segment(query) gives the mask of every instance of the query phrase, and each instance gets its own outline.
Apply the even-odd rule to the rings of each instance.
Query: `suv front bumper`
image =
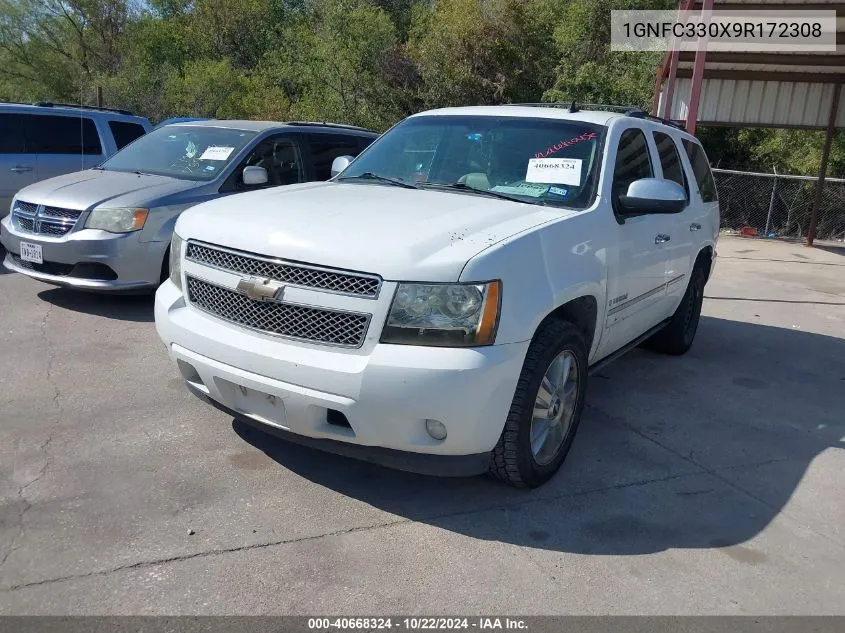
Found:
[[[377,344],[367,352],[297,343],[242,329],[186,305],[182,293],[168,280],[158,289],[155,306],[156,329],[192,392],[236,417],[278,435],[319,448],[407,470],[444,475],[469,475],[486,471],[490,453],[500,437],[529,342],[478,348],[439,348]],[[442,421],[448,432],[446,440],[436,441],[426,432],[426,419]],[[330,423],[340,417],[329,411],[341,413],[349,427]]]
[[[20,230],[13,224],[13,219],[10,215],[0,221],[0,240],[7,252],[3,265],[8,269],[51,284],[88,290],[113,291],[148,289],[156,288],[160,280],[163,259],[168,242],[140,242],[140,232],[114,234],[99,230],[85,229],[71,232],[61,237],[52,237]],[[19,259],[21,241],[41,245],[44,264],[32,264]]]

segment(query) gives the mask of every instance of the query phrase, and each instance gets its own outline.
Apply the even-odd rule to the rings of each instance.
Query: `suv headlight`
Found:
[[[174,232],[172,236],[169,252],[169,278],[181,292],[182,289],[181,263],[182,261],[182,245],[184,240]]]
[[[143,208],[96,208],[90,214],[85,224],[85,228],[98,229],[114,233],[125,233],[139,230],[143,228],[149,213],[149,209]]]
[[[494,281],[486,283],[466,284],[399,283],[381,339],[381,343],[452,347],[465,347],[489,345],[494,342],[498,323],[501,294],[501,282]]]

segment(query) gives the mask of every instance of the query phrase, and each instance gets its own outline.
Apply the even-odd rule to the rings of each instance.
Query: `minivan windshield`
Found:
[[[154,130],[132,142],[101,165],[106,170],[133,172],[160,175],[189,180],[208,181],[215,179],[249,142],[256,136],[258,132],[210,126],[188,125],[168,125]]]
[[[440,190],[451,190],[536,204],[584,209],[594,201],[601,157],[601,143],[606,127],[578,121],[553,119],[498,116],[429,115],[410,118],[394,127],[373,144],[338,177],[339,181]]]

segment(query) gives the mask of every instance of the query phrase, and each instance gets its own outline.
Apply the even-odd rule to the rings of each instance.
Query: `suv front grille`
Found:
[[[189,241],[186,253],[186,259],[225,270],[253,276],[265,277],[291,285],[375,299],[379,294],[381,279],[374,275],[336,271],[308,265],[278,260],[244,252],[238,252]]]
[[[28,232],[56,236],[62,236],[66,234],[74,227],[82,212],[81,210],[42,206],[33,203],[22,201],[16,201],[12,213],[12,218],[19,229]]]
[[[253,329],[288,338],[310,342],[347,347],[360,347],[363,343],[371,315],[271,301],[257,301],[237,292],[186,275],[188,300],[195,306],[219,318]]]

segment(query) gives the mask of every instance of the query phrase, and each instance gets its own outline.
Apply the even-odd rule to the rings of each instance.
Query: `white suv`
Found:
[[[704,287],[714,263],[719,220],[715,188],[705,154],[694,136],[636,110],[623,114],[551,107],[500,106],[443,109],[414,115],[388,131],[332,181],[291,186],[202,203],[181,215],[174,234],[170,280],[157,291],[155,313],[157,329],[192,392],[239,419],[297,442],[407,470],[445,475],[468,475],[488,471],[516,486],[538,486],[554,474],[569,451],[581,415],[590,371],[640,342],[675,355],[687,351],[696,333]]]

